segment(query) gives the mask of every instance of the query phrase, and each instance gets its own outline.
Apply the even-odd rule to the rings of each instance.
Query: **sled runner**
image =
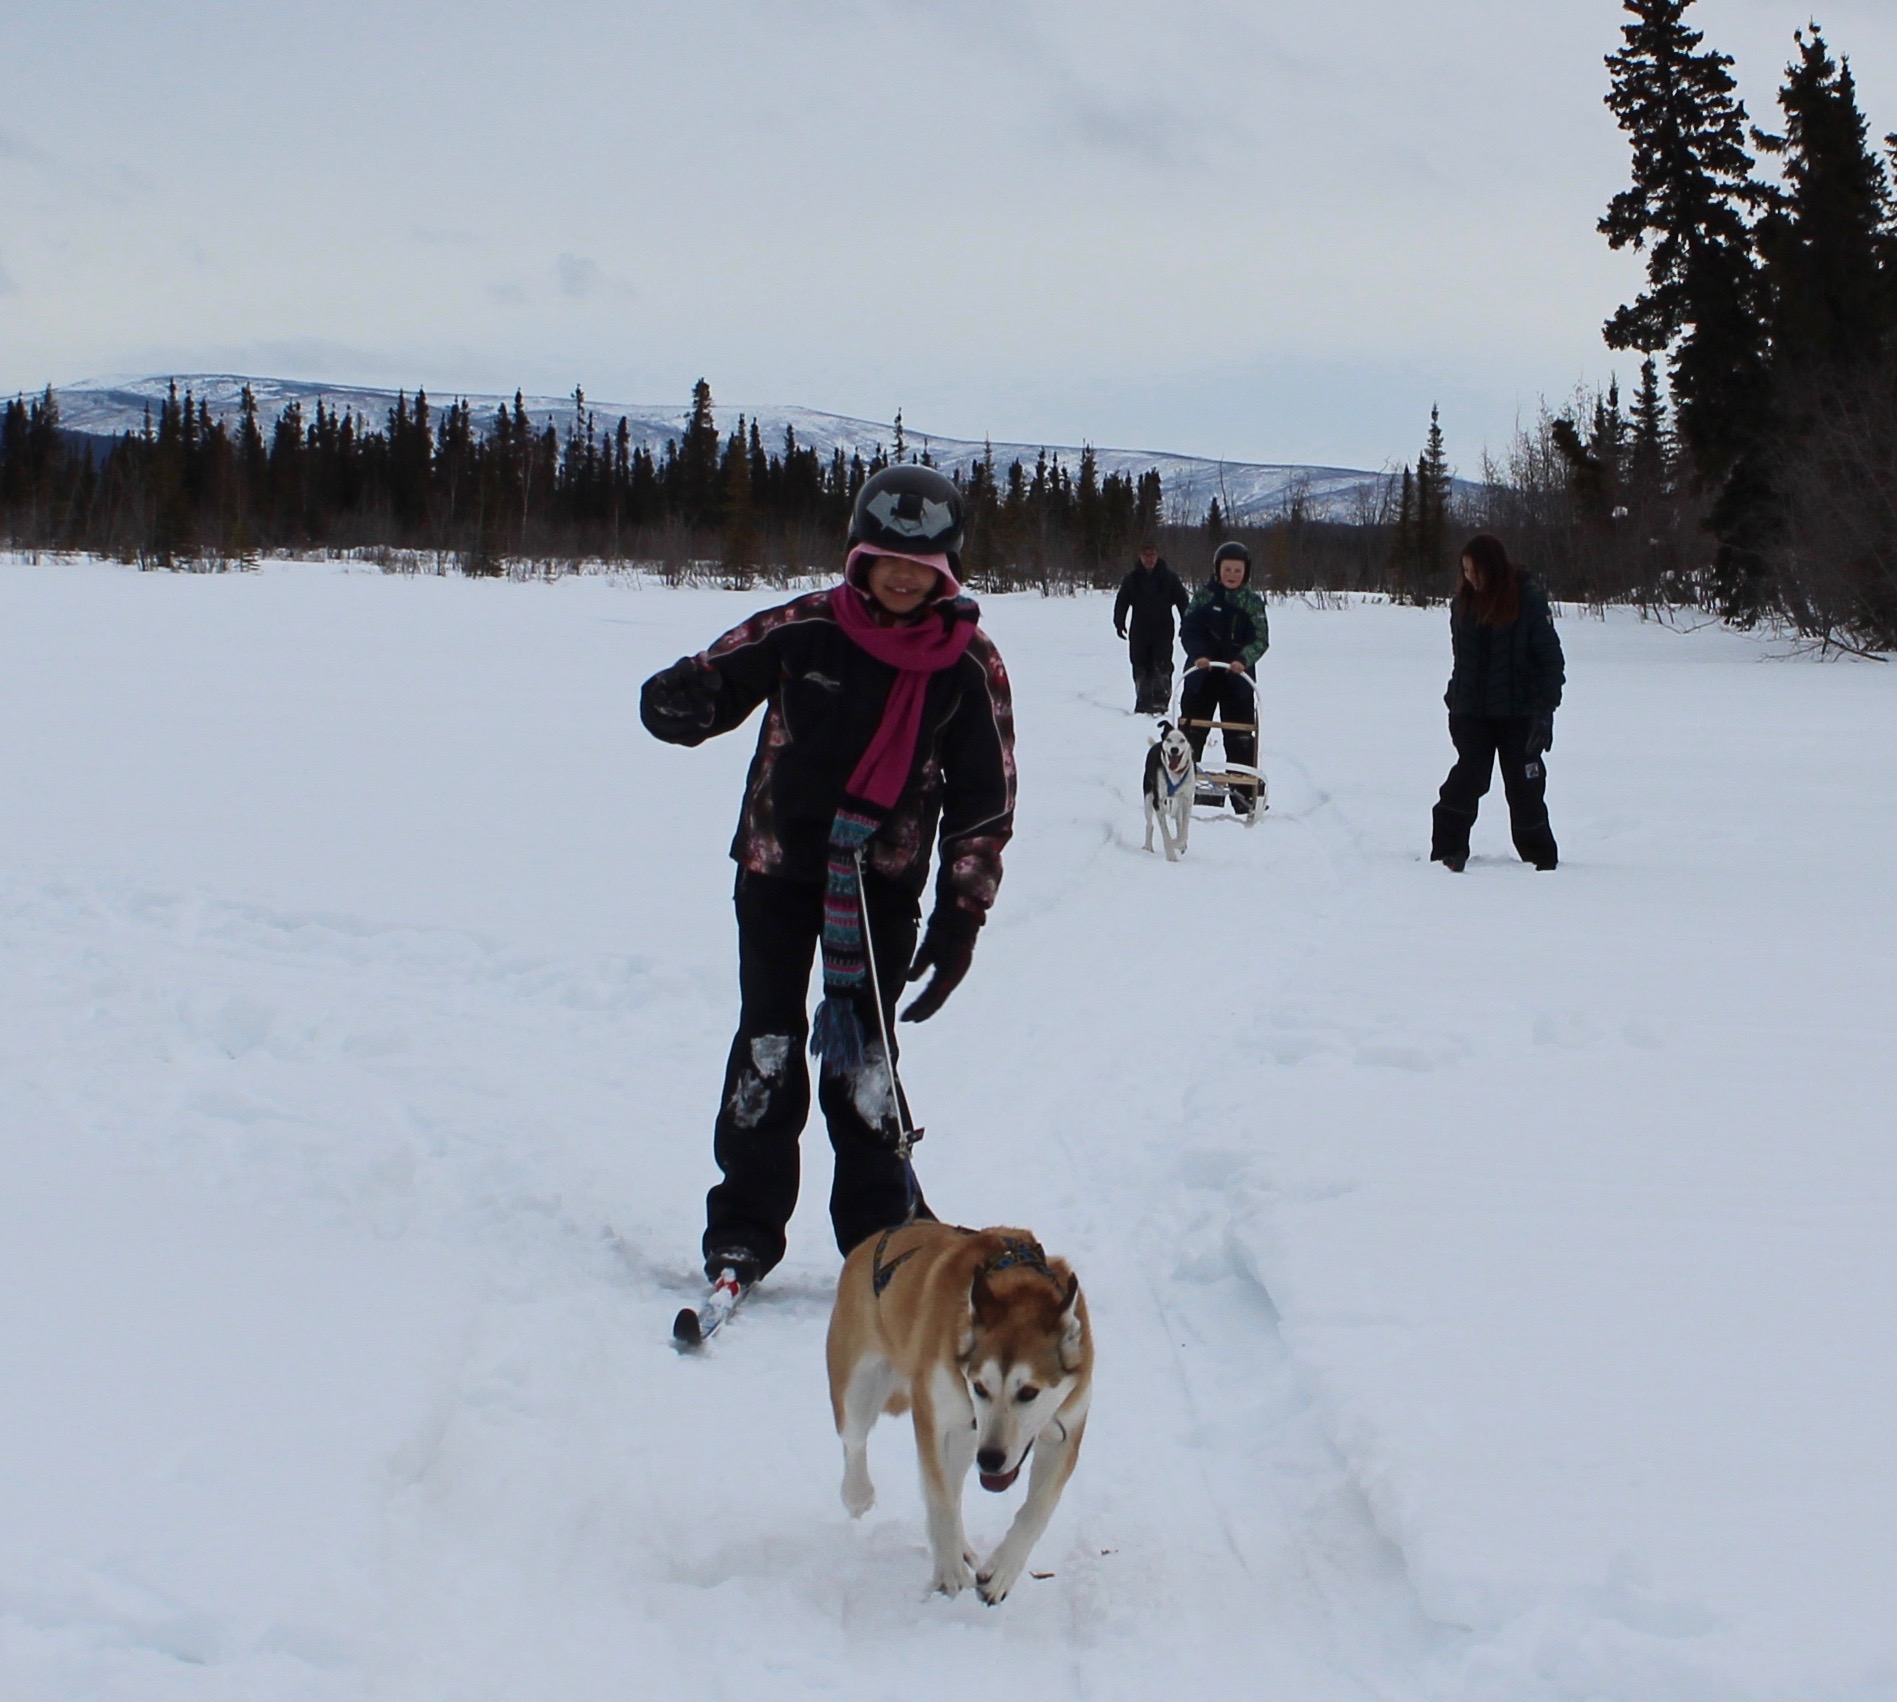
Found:
[[[1268,807],[1268,785],[1260,764],[1236,762],[1226,754],[1227,736],[1233,734],[1250,735],[1256,752],[1259,736],[1257,684],[1237,663],[1208,662],[1186,669],[1186,680],[1196,673],[1215,670],[1237,673],[1250,687],[1252,703],[1251,721],[1233,721],[1220,712],[1212,719],[1178,716],[1174,723],[1182,729],[1202,729],[1219,734],[1220,756],[1215,766],[1208,749],[1198,769],[1198,788],[1194,797],[1194,807],[1222,811],[1235,792],[1251,801],[1251,809],[1241,812],[1247,828],[1253,826]],[[1183,705],[1186,687],[1182,681],[1180,698]]]

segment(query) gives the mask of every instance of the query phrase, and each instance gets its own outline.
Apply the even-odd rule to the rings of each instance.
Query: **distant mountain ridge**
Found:
[[[1310,518],[1355,519],[1374,509],[1388,475],[1366,470],[1312,465],[1248,463],[1149,451],[1094,447],[1100,472],[1137,476],[1153,468],[1162,475],[1168,516],[1196,523],[1216,497],[1233,520],[1261,522],[1286,513],[1297,503]],[[174,385],[227,424],[238,418],[244,386],[251,388],[265,428],[294,401],[312,416],[319,400],[329,409],[354,413],[379,428],[398,399],[397,390],[229,374],[169,375],[95,378],[57,389],[61,425],[67,430],[106,438],[139,431]],[[799,407],[718,405],[715,410],[720,432],[734,430],[740,417],[756,423],[767,448],[781,449],[786,429],[827,459],[834,449],[867,457],[892,446],[894,426]],[[946,467],[964,467],[991,449],[999,469],[1018,459],[1030,468],[1043,450],[1074,472],[1082,454],[1081,446],[996,441],[992,444],[932,435],[905,422],[905,444]],[[585,398],[598,429],[611,433],[625,417],[633,440],[656,452],[683,432],[689,410],[683,406],[621,404]],[[551,424],[564,435],[576,418],[573,397],[526,396],[523,405],[539,427]],[[445,391],[429,399],[436,410],[462,399],[474,409],[477,425],[514,399],[510,396]]]

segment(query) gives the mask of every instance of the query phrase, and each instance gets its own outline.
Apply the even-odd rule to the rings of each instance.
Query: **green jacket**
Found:
[[[1188,663],[1201,658],[1218,662],[1241,662],[1249,672],[1269,647],[1268,620],[1264,600],[1248,583],[1231,590],[1215,579],[1197,590],[1181,625],[1181,643]]]

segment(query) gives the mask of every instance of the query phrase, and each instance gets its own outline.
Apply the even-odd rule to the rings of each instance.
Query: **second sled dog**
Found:
[[[1183,732],[1163,720],[1146,756],[1143,784],[1146,831],[1144,849],[1152,852],[1154,829],[1157,823],[1167,860],[1177,860],[1187,849],[1193,802],[1197,787],[1197,771],[1190,743]]]
[[[843,1503],[856,1518],[875,1502],[866,1459],[867,1436],[880,1414],[912,1412],[937,1590],[951,1596],[972,1585],[991,1606],[1006,1598],[1047,1524],[1076,1462],[1089,1409],[1093,1352],[1087,1312],[1077,1279],[1063,1260],[1049,1260],[1030,1233],[1009,1227],[969,1231],[927,1220],[883,1232],[855,1248],[844,1263],[828,1335],[827,1360],[834,1417],[844,1453]],[[965,1535],[960,1505],[965,1477],[973,1465],[984,1488],[999,1493],[1012,1485],[1032,1454],[1028,1492],[1005,1537],[985,1560],[976,1561]]]

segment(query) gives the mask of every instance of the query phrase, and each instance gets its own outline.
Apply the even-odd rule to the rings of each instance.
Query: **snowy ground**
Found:
[[[1083,1274],[1101,1346],[1099,1389],[1081,1468],[1024,1584],[1002,1609],[923,1598],[925,1547],[907,1431],[885,1424],[872,1451],[882,1500],[860,1527],[842,1514],[820,1355],[835,1257],[813,1186],[785,1264],[706,1359],[678,1360],[664,1336],[692,1280],[712,1107],[734,1007],[727,843],[749,735],[688,754],[654,745],[636,725],[638,681],[762,599],[601,583],[484,584],[286,566],[223,579],[0,565],[0,1367],[0,1693],[14,1698],[850,1698],[1006,1683],[1013,1694],[1090,1697],[1817,1699],[1897,1696],[1896,1159],[1890,1089],[1897,684],[1886,667],[1782,660],[1767,641],[1613,620],[1564,622],[1572,683],[1550,766],[1563,869],[1541,876],[1512,862],[1498,806],[1460,879],[1420,860],[1448,748],[1438,707],[1448,644],[1440,611],[1276,607],[1265,689],[1271,818],[1202,826],[1179,867],[1141,854],[1136,784],[1144,737],[1102,600],[993,599],[986,612],[1017,684],[1023,802],[1006,885],[969,981],[906,1053],[931,1198],[949,1216],[1030,1223]],[[970,1494],[971,1530],[997,1535],[1016,1498]]]

